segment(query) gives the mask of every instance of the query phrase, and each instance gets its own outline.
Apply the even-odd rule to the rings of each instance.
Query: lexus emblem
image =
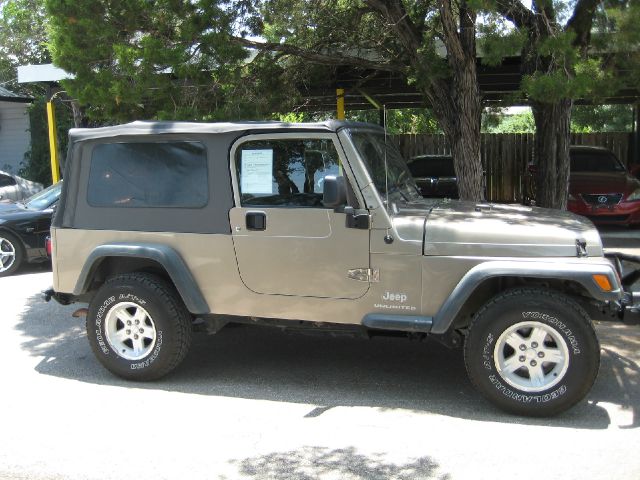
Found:
[[[607,196],[602,195],[597,198],[599,199],[597,199],[600,204],[606,204],[608,199]]]

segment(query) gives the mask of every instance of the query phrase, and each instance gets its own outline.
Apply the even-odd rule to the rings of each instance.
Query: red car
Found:
[[[584,146],[571,146],[570,151],[570,176],[568,210],[574,213],[588,217],[595,223],[604,224],[630,225],[636,223],[640,223],[640,181],[627,171],[624,166],[611,151],[600,147]],[[638,165],[631,171],[638,175]]]

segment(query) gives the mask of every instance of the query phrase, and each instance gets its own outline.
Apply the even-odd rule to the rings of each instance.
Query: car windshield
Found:
[[[376,187],[385,200],[388,195],[389,204],[398,203],[408,203],[414,201],[422,200],[419,190],[407,166],[406,162],[394,144],[382,132],[354,129],[350,129],[349,133],[357,151],[363,160]]]
[[[452,156],[426,155],[421,155],[411,159],[408,164],[409,169],[414,177],[440,177],[451,178],[456,177]]]
[[[58,182],[26,199],[24,203],[27,208],[35,210],[42,210],[49,207],[59,198],[61,190],[61,182]]]
[[[570,156],[570,168],[571,172],[624,172],[625,169],[618,159],[612,154],[608,152],[587,152],[573,151]]]

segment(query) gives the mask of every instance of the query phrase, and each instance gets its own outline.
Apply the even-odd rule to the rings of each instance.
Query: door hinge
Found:
[[[355,269],[349,269],[348,272],[347,277],[354,280],[371,283],[375,283],[379,282],[380,278],[379,268],[372,269],[370,268],[357,268]]]

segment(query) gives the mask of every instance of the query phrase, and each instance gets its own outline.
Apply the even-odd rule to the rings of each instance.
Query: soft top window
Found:
[[[208,202],[208,182],[206,149],[202,143],[187,141],[174,142],[118,143],[96,145],[92,152],[87,199],[90,205],[96,207],[154,207],[199,208],[204,207]]]

